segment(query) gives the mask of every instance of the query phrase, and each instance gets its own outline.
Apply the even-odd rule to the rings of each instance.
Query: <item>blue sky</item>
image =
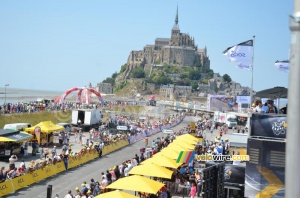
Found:
[[[9,83],[11,88],[17,88],[62,91],[74,87],[86,86],[90,81],[94,85],[120,70],[121,65],[125,64],[131,50],[141,50],[147,44],[153,44],[156,37],[169,38],[175,18],[177,3],[179,10],[179,25],[181,32],[188,33],[195,38],[195,41],[199,48],[207,47],[212,69],[222,75],[229,74],[233,80],[250,87],[251,73],[237,68],[221,53],[228,47],[250,39],[255,35],[254,54],[254,90],[258,91],[264,89],[276,86],[288,86],[288,74],[276,70],[273,63],[277,60],[288,59],[290,43],[289,16],[293,11],[293,0],[253,0],[249,1],[239,0],[224,1],[216,0],[141,0],[111,0],[107,1],[95,0],[84,1],[74,0],[62,0],[42,1],[38,0],[24,1],[0,1],[0,67],[1,71],[0,88]]]

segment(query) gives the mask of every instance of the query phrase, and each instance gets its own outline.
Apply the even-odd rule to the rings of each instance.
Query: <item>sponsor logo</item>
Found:
[[[33,178],[38,177],[38,175],[39,174],[35,173],[33,174]]]
[[[18,180],[18,184],[21,184],[25,182],[23,178],[19,179]]]
[[[0,189],[1,191],[7,189],[8,187],[7,188],[6,184],[2,185],[1,184]]]
[[[250,41],[245,42],[245,44],[250,45],[252,45],[252,40],[248,40]]]
[[[289,66],[285,65],[279,65],[279,69],[286,70],[290,69],[289,68]]]
[[[246,57],[246,54],[244,53],[239,53],[232,51],[230,55],[232,57]]]
[[[275,135],[277,136],[286,134],[286,130],[287,124],[285,121],[276,121],[274,122],[273,122],[272,126],[272,130],[274,134]]]
[[[231,155],[233,156],[227,155],[216,155],[207,154],[203,155],[197,155],[196,157],[197,161],[248,161],[250,160],[250,156],[248,155]]]
[[[59,165],[58,163],[57,168],[61,168],[62,167],[60,163]]]
[[[224,178],[225,180],[229,180],[232,174],[232,170],[228,169],[226,170],[225,170],[224,174]]]

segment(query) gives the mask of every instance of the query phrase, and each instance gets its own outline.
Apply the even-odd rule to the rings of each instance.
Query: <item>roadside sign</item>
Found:
[[[117,130],[128,130],[128,127],[126,126],[117,126]]]
[[[172,134],[173,132],[173,130],[171,129],[164,129],[162,132],[166,134]]]

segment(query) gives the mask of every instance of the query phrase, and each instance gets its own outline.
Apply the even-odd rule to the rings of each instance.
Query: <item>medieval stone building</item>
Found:
[[[193,66],[197,63],[201,65],[204,69],[210,69],[210,62],[209,58],[207,54],[207,48],[199,49],[195,43],[194,38],[189,35],[190,34],[182,33],[181,34],[178,22],[178,6],[177,9],[175,23],[171,31],[171,38],[156,38],[154,45],[146,45],[143,50],[135,51],[131,51],[127,61],[128,69],[131,69],[137,66],[141,66],[146,70],[150,70],[152,66],[161,66],[165,64],[179,66]]]

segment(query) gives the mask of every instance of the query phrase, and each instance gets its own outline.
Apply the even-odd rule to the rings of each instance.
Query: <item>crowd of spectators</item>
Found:
[[[131,136],[136,135],[147,130],[156,128],[165,124],[171,123],[178,119],[180,115],[171,116],[163,121],[159,121],[147,124],[136,120],[132,120],[122,116],[116,115],[114,117],[110,117],[114,120],[121,121],[116,124],[122,124],[125,122],[130,126],[134,126],[130,132],[126,133],[112,133],[108,130],[102,132],[97,134],[98,138],[96,138],[95,133],[95,129],[92,129],[89,133],[89,137],[84,138],[83,132],[81,130],[74,133],[75,139],[74,143],[82,145],[82,149],[80,151],[76,152],[72,150],[71,145],[67,139],[70,135],[70,133],[65,133],[59,134],[59,139],[61,136],[63,145],[62,143],[58,145],[63,147],[61,153],[57,152],[56,146],[53,146],[51,150],[47,147],[43,147],[41,146],[37,152],[41,155],[39,160],[33,160],[26,164],[23,158],[20,167],[16,167],[15,163],[18,159],[16,155],[12,155],[9,159],[9,168],[2,167],[0,173],[0,181],[2,182],[7,179],[11,179],[21,175],[44,167],[53,164],[60,161],[64,161],[67,170],[67,162],[70,157],[77,157],[83,155],[87,152],[93,150],[97,151],[100,158],[102,155],[102,151],[103,147],[117,142],[125,139],[128,140]],[[27,142],[23,144],[28,147],[28,143]],[[28,156],[28,152],[25,157],[25,152],[24,151],[24,158]],[[133,128],[137,132],[132,133]]]
[[[1,105],[0,106],[0,113],[27,113],[43,111],[47,110],[48,111],[66,111],[74,109],[96,109],[100,107],[108,107],[119,106],[136,105],[140,105],[140,103],[136,102],[122,101],[113,99],[111,100],[106,100],[105,99],[103,103],[93,103],[89,104],[74,102],[66,101],[66,102],[62,104],[58,102],[55,102],[52,100],[37,101],[27,102],[8,103]]]

